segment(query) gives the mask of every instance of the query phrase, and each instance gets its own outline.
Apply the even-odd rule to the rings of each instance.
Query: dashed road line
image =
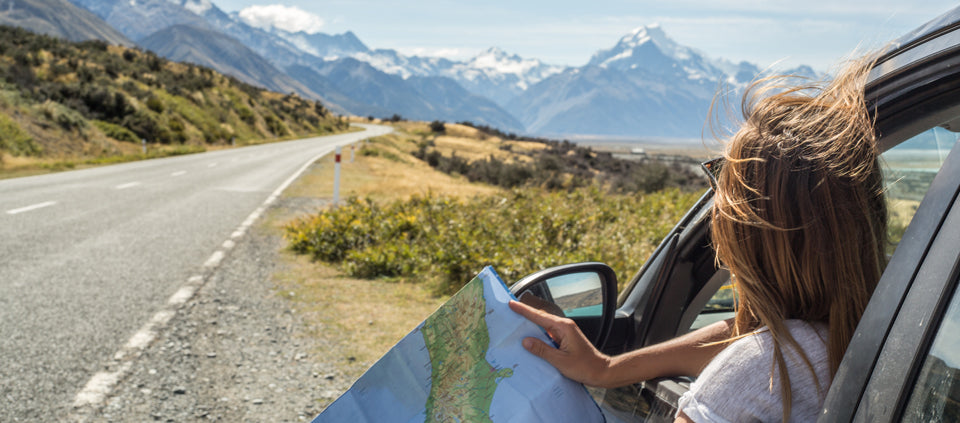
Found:
[[[58,203],[55,201],[48,201],[23,207],[9,210],[6,211],[6,214],[13,215],[34,210],[51,206],[52,206]]]
[[[187,172],[182,170],[180,171],[174,172],[169,176],[174,177],[181,176],[187,173]]]
[[[164,308],[157,312],[144,326],[140,328],[114,356],[112,361],[106,365],[108,370],[96,373],[75,397],[70,419],[74,421],[86,421],[103,406],[107,398],[118,383],[130,373],[134,361],[159,335],[176,314],[179,309],[196,294],[220,265],[228,252],[233,249],[237,242],[253,224],[292,182],[293,183],[308,167],[330,152],[313,157],[284,182],[253,212],[241,224],[221,246],[204,262],[202,274],[191,276],[185,285],[178,289],[168,300]]]
[[[215,167],[219,164],[216,162],[208,164],[209,169],[210,168]]]
[[[141,185],[141,182],[136,181],[122,184],[115,186],[115,189],[120,190],[129,188]]]

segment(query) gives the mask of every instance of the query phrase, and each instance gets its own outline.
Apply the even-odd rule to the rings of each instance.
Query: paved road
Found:
[[[388,132],[390,128],[370,126],[366,131],[53,174],[0,181],[0,421],[54,421],[63,419],[80,389],[191,276],[199,273],[206,259],[230,236],[232,231],[278,187],[310,159],[332,151],[334,147]]]

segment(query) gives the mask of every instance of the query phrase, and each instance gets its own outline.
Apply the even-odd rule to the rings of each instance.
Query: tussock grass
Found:
[[[497,187],[480,184],[471,184],[464,178],[445,174],[410,156],[410,152],[416,148],[416,138],[403,134],[392,134],[375,139],[372,143],[356,145],[354,162],[350,162],[350,149],[345,147],[342,158],[340,198],[361,197],[381,201],[409,198],[413,195],[434,194],[464,198],[489,195],[501,191]],[[287,195],[297,197],[331,198],[333,193],[334,161],[333,155],[328,155],[287,190]],[[374,154],[364,155],[363,150],[378,152]]]

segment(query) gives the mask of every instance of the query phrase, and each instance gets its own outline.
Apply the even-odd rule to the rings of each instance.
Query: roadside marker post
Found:
[[[337,206],[339,198],[340,173],[341,159],[341,147],[337,146],[335,149],[334,179],[333,196],[333,205],[334,209]]]
[[[142,153],[145,155],[147,151],[146,143],[146,139],[144,138],[141,139],[142,143]]]
[[[350,159],[350,163],[354,163],[355,155],[355,145],[351,144],[350,148],[350,152],[351,156]]]

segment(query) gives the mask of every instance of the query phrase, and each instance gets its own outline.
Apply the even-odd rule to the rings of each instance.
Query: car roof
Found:
[[[950,30],[954,27],[960,24],[960,6],[950,10],[931,20],[910,32],[891,42],[889,54],[902,49],[908,49],[912,46],[932,37],[946,30]]]
[[[944,120],[958,115],[956,98],[960,95],[960,7],[955,7],[905,35],[889,43],[881,53],[868,78],[865,95],[869,107],[875,111],[881,151],[886,151],[919,132],[941,124]]]
[[[910,68],[912,64],[926,59],[947,49],[954,48],[958,45],[950,41],[951,37],[945,36],[960,28],[960,5],[931,20],[910,32],[892,41],[883,49],[872,73],[868,85],[873,84],[903,70],[905,68]]]

